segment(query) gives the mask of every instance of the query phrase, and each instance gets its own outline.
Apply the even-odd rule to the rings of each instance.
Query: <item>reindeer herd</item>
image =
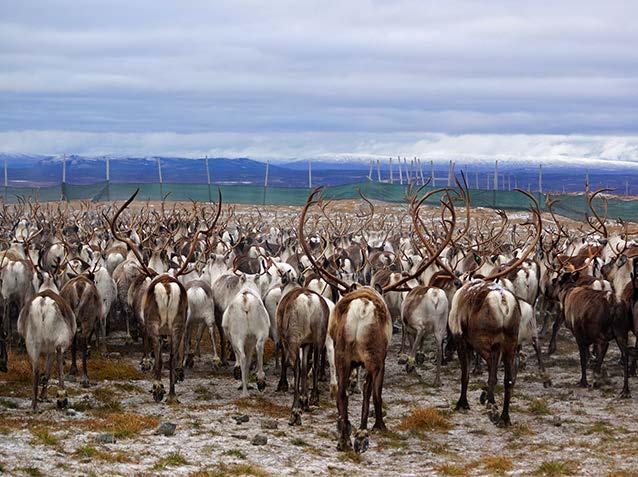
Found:
[[[458,355],[461,371],[461,388],[456,410],[470,409],[467,393],[471,366],[477,371],[487,364],[487,385],[481,397],[495,425],[510,426],[510,403],[524,343],[532,344],[545,385],[551,385],[541,354],[539,338],[551,327],[548,355],[556,351],[556,335],[563,322],[571,332],[579,349],[581,368],[580,386],[589,386],[587,372],[592,358],[594,375],[599,374],[610,341],[614,340],[620,350],[623,377],[622,398],[630,397],[629,378],[637,372],[635,347],[629,347],[630,333],[638,334],[638,314],[635,276],[638,269],[638,248],[626,223],[612,224],[593,200],[605,202],[604,190],[590,194],[587,223],[567,228],[553,212],[554,201],[547,199],[545,216],[531,194],[528,221],[512,221],[501,210],[489,219],[477,215],[462,180],[453,189],[410,190],[404,213],[386,216],[375,213],[375,206],[364,197],[356,207],[348,210],[324,199],[320,188],[313,191],[300,213],[276,215],[222,206],[221,192],[216,204],[193,204],[189,207],[134,203],[135,194],[120,206],[82,203],[80,207],[24,201],[14,206],[4,205],[0,216],[2,317],[0,344],[0,371],[9,369],[7,348],[25,349],[33,370],[32,410],[46,397],[53,364],[57,364],[57,404],[61,409],[69,404],[65,389],[65,353],[71,350],[70,376],[78,375],[77,352],[81,352],[80,386],[91,385],[86,363],[94,346],[103,353],[115,328],[142,342],[141,370],[153,373],[152,399],[177,404],[176,384],[187,378],[205,333],[211,338],[210,373],[232,364],[243,396],[249,396],[252,370],[259,393],[269,384],[264,369],[264,350],[268,339],[275,344],[275,372],[279,372],[277,391],[287,393],[291,374],[294,394],[289,425],[302,425],[302,414],[319,403],[321,384],[329,370],[330,392],[338,407],[338,449],[364,452],[369,445],[368,422],[372,397],[375,430],[385,429],[382,395],[386,360],[393,333],[401,332],[400,362],[410,374],[425,361],[425,349],[434,342],[435,370],[432,385],[441,386],[441,367]],[[352,430],[348,412],[349,394],[362,381],[362,416],[358,430]],[[504,397],[500,414],[495,401],[495,384],[502,365]],[[162,384],[163,352],[168,354],[169,395]]]

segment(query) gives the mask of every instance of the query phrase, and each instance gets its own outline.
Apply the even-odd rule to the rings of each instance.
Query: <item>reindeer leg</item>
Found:
[[[424,337],[425,330],[421,328],[417,332],[415,338],[413,339],[410,354],[407,360],[406,366],[405,368],[407,373],[411,373],[415,371],[416,355],[419,349],[420,349],[421,343]]]
[[[195,354],[199,359],[201,356],[201,343],[203,336],[204,332],[206,328],[204,323],[198,323],[196,334],[196,339]]]
[[[48,402],[48,384],[49,380],[54,359],[54,354],[48,354],[46,357],[46,361],[44,374],[41,383],[42,387],[39,398],[41,402]]]
[[[73,339],[71,346],[71,353],[72,355],[71,366],[69,370],[69,377],[67,378],[71,381],[75,381],[75,377],[77,374],[77,364],[76,360],[77,354],[77,344],[78,346],[77,332]]]
[[[373,388],[373,382],[376,382],[375,378],[379,375],[371,370],[368,370],[364,382],[361,420],[360,429],[356,432],[354,442],[354,449],[356,453],[363,453],[368,449],[369,443],[369,438],[367,430],[368,416],[369,418],[370,399]],[[376,409],[376,396],[375,398],[375,411]]]
[[[58,378],[57,404],[58,408],[62,409],[67,407],[69,403],[65,386],[64,382],[63,365],[63,355],[62,351],[59,346],[56,351],[57,358]]]
[[[594,387],[599,387],[604,379],[602,371],[602,366],[609,344],[606,340],[597,344],[599,346],[595,346],[597,353],[596,359],[594,365]]]
[[[100,334],[101,340],[100,353],[104,355],[107,353],[106,339],[107,337],[107,319],[110,314],[110,310],[109,313],[102,318],[99,323],[100,331],[99,336]]]
[[[176,340],[170,333],[168,339],[169,343],[168,343],[170,351],[169,372],[169,393],[167,399],[167,404],[178,404],[179,402],[176,396],[175,390],[176,376],[176,365],[178,361],[179,353],[178,349],[180,340]]]
[[[82,354],[82,375],[80,381],[82,388],[89,388],[89,383],[87,366],[88,352],[88,338],[83,335],[80,339],[80,343]]]
[[[39,388],[39,359],[35,359],[32,363],[33,388],[32,406],[32,410],[34,413],[37,412],[38,388]]]
[[[341,353],[338,353],[335,360],[337,371],[338,385],[337,404],[339,415],[338,428],[339,438],[337,450],[344,451],[353,449],[350,437],[351,428],[348,416],[348,390],[351,371],[351,367],[350,360],[345,360]]]
[[[306,345],[302,347],[301,379],[301,388],[300,401],[301,407],[303,411],[309,411],[308,400],[308,373],[310,353],[310,346]],[[313,356],[313,362],[317,360],[318,356]]]
[[[326,382],[327,380],[326,366],[327,360],[327,352],[323,346],[317,348],[318,352],[317,354],[321,357],[319,370],[318,371],[318,380],[322,382]]]
[[[384,363],[383,362],[380,369],[376,373],[372,373],[373,398],[375,411],[375,423],[372,429],[383,431],[387,429],[383,419],[382,396],[382,391],[385,369]]]
[[[587,380],[587,370],[588,354],[589,356],[588,350],[588,346],[577,339],[577,343],[579,348],[580,359],[581,369],[581,379],[578,385],[585,388],[589,387]]]
[[[515,372],[515,352],[513,347],[505,351],[504,356],[505,360],[504,379],[504,400],[502,412],[500,417],[496,423],[497,427],[503,427],[510,426],[511,424],[509,413],[509,407],[511,398],[512,390],[515,380],[514,376]]]
[[[263,391],[266,386],[265,375],[263,367],[263,358],[265,342],[265,339],[259,339],[256,344],[257,364],[257,387],[259,391]]]
[[[370,399],[372,394],[373,388],[373,376],[372,372],[367,372],[365,378],[363,390],[362,409],[360,429],[363,430],[367,429],[368,425],[369,412],[370,404]]]
[[[625,328],[617,323],[615,319],[613,328],[615,340],[621,352],[623,367],[623,388],[619,397],[622,399],[627,399],[631,397],[628,381],[629,375],[629,364],[628,341],[628,329]]]
[[[444,345],[443,336],[437,336],[436,339],[437,350],[436,353],[436,372],[433,384],[434,387],[441,387],[441,367],[443,359],[443,347]]]
[[[302,424],[301,416],[302,408],[300,400],[300,389],[301,375],[303,372],[302,368],[303,356],[303,351],[300,347],[295,354],[294,371],[294,381],[293,386],[294,392],[293,405],[289,425],[293,426]]]
[[[215,340],[214,327],[214,320],[208,328],[210,336],[211,343],[212,357],[212,368],[214,372],[221,366],[221,361],[219,357],[217,352],[217,348]]]
[[[322,352],[322,347],[318,345],[314,345],[313,350],[313,388],[310,399],[310,405],[317,406],[319,405],[319,390],[318,383],[321,372],[319,370],[320,366],[324,368],[323,372],[325,375],[325,361],[326,357],[325,352]],[[320,364],[319,360],[314,359],[315,356],[322,356],[321,362]]]
[[[194,364],[194,357],[190,350],[191,346],[191,335],[193,322],[187,319],[185,327],[183,334],[183,344],[184,354],[186,358],[183,364],[184,368],[193,368]],[[197,342],[197,346],[199,345]]]
[[[464,337],[460,337],[460,339],[456,340],[458,357],[461,365],[461,394],[455,408],[457,411],[462,409],[466,410],[471,409],[467,400],[467,390],[469,379],[469,374],[470,354]]]
[[[474,363],[474,367],[472,371],[473,376],[474,375],[480,375],[482,372],[482,368],[481,364],[482,364],[481,360],[482,360],[481,356],[476,352],[473,353]]]
[[[152,392],[155,402],[161,402],[165,394],[165,390],[163,385],[161,382],[162,360],[162,353],[161,342],[159,334],[155,330],[149,338],[151,339],[155,360],[153,373],[154,371],[155,382],[153,383]],[[149,331],[147,327],[147,334]]]
[[[222,325],[222,314],[215,310],[215,322],[219,333],[220,349],[221,365],[226,368],[228,365],[226,353],[226,347],[225,334]]]
[[[494,389],[497,379],[497,375],[498,367],[500,360],[500,349],[497,347],[491,350],[489,359],[488,364],[488,371],[487,392],[481,395],[481,404],[485,404],[485,402],[493,405],[495,404]],[[476,353],[476,357],[480,354]]]
[[[562,311],[559,311],[557,315],[553,324],[552,330],[552,334],[548,348],[547,354],[550,356],[556,351],[556,340],[558,331],[564,320],[564,317]]]
[[[287,377],[288,355],[286,351],[282,349],[281,359],[281,363],[280,378],[277,388],[277,392],[287,392],[289,388]]]

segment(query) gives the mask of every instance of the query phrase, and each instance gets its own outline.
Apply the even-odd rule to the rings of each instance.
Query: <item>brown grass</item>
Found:
[[[288,406],[277,404],[262,396],[249,396],[251,397],[237,399],[234,403],[236,407],[242,410],[250,410],[259,414],[275,418],[283,418],[290,415],[290,409]]]
[[[486,456],[481,459],[478,464],[483,466],[488,472],[495,474],[503,474],[509,471],[513,468],[513,464],[511,460],[507,457],[501,456]]]
[[[190,477],[216,477],[243,476],[264,477],[268,477],[270,474],[263,469],[253,464],[246,463],[236,464],[231,464],[231,465],[220,462],[215,469],[200,470],[190,474]]]
[[[111,360],[99,357],[90,357],[88,361],[88,368],[89,378],[94,381],[111,380],[125,381],[128,380],[139,380],[144,378],[144,375],[134,366],[122,360]],[[27,384],[32,382],[32,374],[31,365],[27,355],[13,351],[8,351],[8,363],[9,371],[2,375],[2,380],[11,383],[22,383]],[[40,358],[40,369],[44,370],[44,358]],[[57,369],[54,365],[52,372],[52,377],[57,375]],[[71,364],[67,359],[67,367]]]
[[[444,464],[435,468],[436,471],[441,474],[451,476],[464,476],[469,475],[465,467],[451,464]]]
[[[116,438],[120,439],[133,437],[140,434],[142,431],[156,428],[160,421],[154,417],[139,414],[129,413],[114,413],[105,417],[90,419],[83,421],[76,421],[77,425],[91,431],[112,433]]]
[[[131,463],[135,461],[128,455],[123,452],[111,452],[96,448],[92,446],[84,446],[77,449],[74,453],[75,456],[81,459],[99,460],[107,462],[118,463]]]
[[[446,414],[435,408],[429,407],[425,408],[419,408],[413,409],[411,413],[403,418],[399,426],[399,429],[412,432],[413,433],[420,433],[430,431],[446,431],[450,429],[451,425]]]

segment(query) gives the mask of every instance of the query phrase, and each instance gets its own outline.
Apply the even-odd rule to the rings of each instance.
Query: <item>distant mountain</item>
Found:
[[[545,191],[583,191],[585,174],[589,174],[591,188],[610,187],[623,194],[628,186],[630,193],[638,194],[638,165],[608,161],[599,161],[594,160],[581,163],[559,161],[555,164],[543,163],[543,187]],[[205,160],[174,157],[141,157],[109,156],[111,182],[144,183],[158,183],[157,159],[161,162],[163,182],[196,183],[207,183]],[[54,155],[0,154],[0,167],[7,161],[9,182],[12,186],[44,186],[62,183],[63,156]],[[370,159],[362,158],[312,159],[312,185],[339,185],[364,181],[368,179]],[[209,158],[209,166],[212,183],[263,185],[266,171],[266,163],[247,158]],[[67,184],[88,184],[105,181],[107,156],[90,157],[69,154],[66,159]],[[522,161],[499,161],[498,171],[500,188],[516,187],[538,189],[539,164]],[[308,160],[274,161],[269,164],[269,185],[275,187],[308,187]],[[477,161],[459,159],[455,164],[455,173],[466,172],[468,182],[472,188],[492,188],[494,179],[494,161],[483,160]],[[372,180],[390,181],[389,161],[385,159],[379,162],[373,161]],[[434,161],[434,173],[437,187],[447,185],[448,161]],[[413,177],[429,177],[432,173],[432,167],[429,161],[422,162],[420,171],[408,161],[408,169]],[[393,159],[392,174],[394,182],[400,182],[397,160]],[[402,175],[405,182],[406,168],[402,160]]]

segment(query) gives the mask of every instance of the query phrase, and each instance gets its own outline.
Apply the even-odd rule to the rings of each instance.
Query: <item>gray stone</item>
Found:
[[[248,436],[247,435],[239,434],[233,434],[230,436],[236,439],[243,440],[247,440],[248,438]]]
[[[248,415],[237,415],[232,418],[236,421],[237,425],[241,425],[240,424],[249,422],[250,419]]]
[[[278,428],[278,424],[276,420],[265,420],[261,422],[261,428],[265,430],[277,430]]]
[[[262,434],[258,434],[252,439],[251,444],[255,446],[259,446],[266,445],[268,440],[266,436]]]
[[[117,441],[116,440],[113,434],[107,433],[103,433],[99,435],[98,435],[96,439],[99,443],[106,444],[113,444]]]
[[[552,424],[557,427],[558,427],[562,426],[562,419],[559,417],[561,416],[554,416],[552,420]]]
[[[175,434],[176,428],[176,423],[165,422],[160,424],[156,431],[156,435],[172,436]]]

